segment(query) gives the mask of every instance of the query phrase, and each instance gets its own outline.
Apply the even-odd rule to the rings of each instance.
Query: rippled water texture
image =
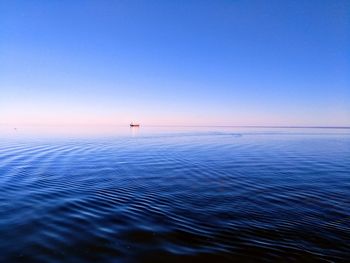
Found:
[[[0,262],[87,262],[192,262],[269,261],[347,261],[350,256],[350,134],[327,131],[323,133],[281,132],[248,132],[218,131],[194,131],[158,133],[136,133],[104,137],[41,138],[3,137],[0,141]]]

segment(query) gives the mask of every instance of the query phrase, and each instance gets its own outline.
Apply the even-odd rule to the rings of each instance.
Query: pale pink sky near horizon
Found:
[[[191,113],[179,115],[167,112],[155,113],[150,112],[146,113],[141,111],[139,114],[131,112],[115,113],[104,114],[91,111],[83,112],[85,111],[69,112],[61,111],[33,112],[24,110],[19,112],[11,111],[2,111],[0,114],[0,125],[19,126],[25,125],[70,126],[77,126],[81,125],[92,126],[100,126],[127,125],[133,121],[146,126],[149,125],[226,125],[249,125],[294,126],[350,126],[347,115],[343,115],[343,119],[334,117],[331,112],[327,116],[323,116],[323,122],[319,122],[319,118],[314,120],[307,116],[303,119],[298,116],[288,116],[276,113],[273,117],[267,114],[249,114],[242,112],[232,113],[232,116],[225,115],[221,117],[215,114],[208,115]]]

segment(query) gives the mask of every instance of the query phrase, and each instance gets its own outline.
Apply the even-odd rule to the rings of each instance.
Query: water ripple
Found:
[[[318,261],[323,262],[346,261],[350,255],[350,176],[350,138],[345,136],[331,136],[258,134],[213,133],[156,135],[132,138],[122,137],[96,140],[86,139],[51,142],[45,141],[6,142],[0,150],[0,219],[0,248],[2,252],[0,261],[9,262],[61,262],[65,260],[76,262],[97,261],[104,262],[179,262],[286,261]]]

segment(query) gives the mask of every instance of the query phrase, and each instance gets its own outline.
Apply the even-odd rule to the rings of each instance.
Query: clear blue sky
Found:
[[[48,1],[4,1],[0,1],[0,123],[27,124],[123,124],[133,120],[146,124],[257,125],[350,125],[350,0],[241,1],[237,0],[225,1],[160,1],[80,1],[76,0]]]

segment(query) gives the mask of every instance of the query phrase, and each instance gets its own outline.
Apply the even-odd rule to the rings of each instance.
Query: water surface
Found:
[[[283,129],[189,128],[145,129],[141,128],[137,130],[121,129],[117,132],[113,129],[98,136],[87,134],[83,135],[59,136],[48,133],[39,135],[22,129],[3,129],[0,141],[0,261],[7,262],[87,262],[220,262],[243,261],[312,261],[337,262],[346,261],[350,255],[350,131],[325,129]]]

